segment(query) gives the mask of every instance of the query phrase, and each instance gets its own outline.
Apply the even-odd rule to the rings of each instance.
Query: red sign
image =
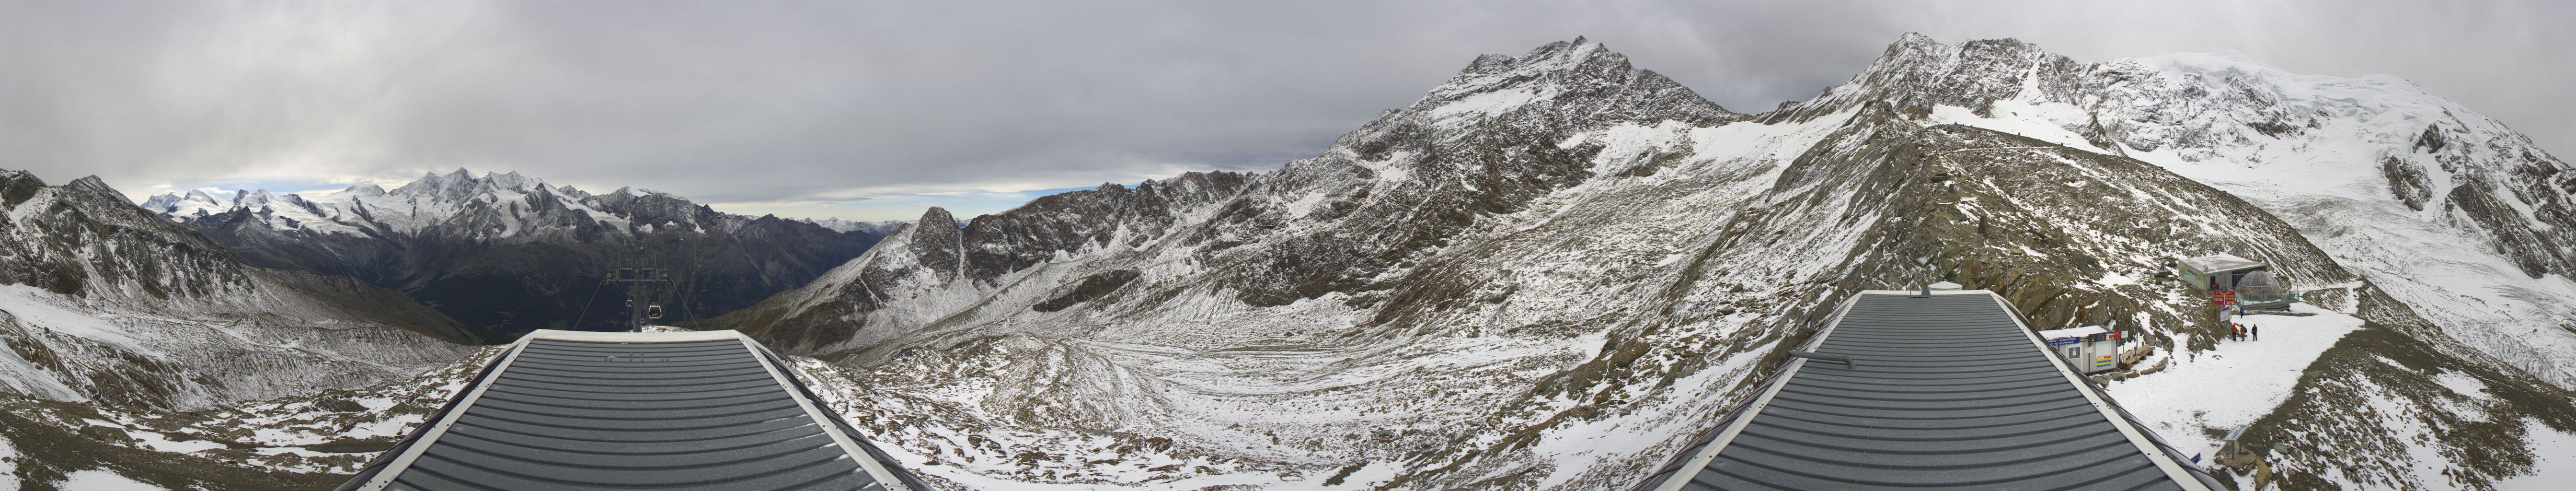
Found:
[[[2236,292],[2232,290],[2212,290],[2213,305],[2222,306],[2232,305],[2236,304]]]

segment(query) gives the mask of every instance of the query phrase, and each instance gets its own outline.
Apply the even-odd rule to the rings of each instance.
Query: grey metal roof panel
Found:
[[[737,333],[621,337],[605,333],[532,335],[495,363],[448,407],[342,489],[445,490],[663,489],[680,490],[871,490],[923,486],[842,422],[814,405],[812,394],[779,367],[781,359]]]
[[[1986,291],[1957,291],[1918,297],[1910,292],[1866,292],[1847,302],[1810,345],[1809,351],[1852,357],[1855,366],[1812,360],[1792,361],[1761,396],[1656,473],[1639,489],[1680,490],[1807,489],[2207,489],[2207,480],[2171,460],[2170,451],[2117,411],[2048,353],[1997,297]]]

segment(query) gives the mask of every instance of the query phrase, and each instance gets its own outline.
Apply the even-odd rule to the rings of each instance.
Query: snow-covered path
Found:
[[[2160,372],[2109,384],[2107,390],[2121,405],[2149,425],[2171,445],[2186,452],[2210,452],[2218,443],[2205,435],[2201,428],[2228,428],[2248,424],[2271,412],[2288,398],[2306,368],[2345,335],[2361,328],[2362,320],[2339,312],[2320,310],[2306,304],[2294,304],[2296,311],[2316,316],[2250,316],[2243,321],[2263,328],[2261,340],[2221,341],[2215,350],[2182,355],[2173,365]],[[2171,354],[2159,353],[2155,358],[2169,358]]]

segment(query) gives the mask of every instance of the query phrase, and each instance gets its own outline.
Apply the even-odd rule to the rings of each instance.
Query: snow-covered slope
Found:
[[[46,399],[124,404],[169,409],[197,409],[231,402],[364,386],[447,362],[470,348],[459,343],[478,341],[462,326],[392,292],[341,277],[267,270],[247,265],[201,234],[140,209],[93,177],[50,187],[25,172],[0,171],[0,195],[5,195],[6,216],[0,216],[0,344],[0,392]]]
[[[370,184],[312,196],[241,190],[228,199],[199,191],[150,197],[143,206],[193,226],[257,265],[356,277],[404,293],[470,325],[506,336],[537,328],[563,328],[577,322],[591,328],[614,328],[618,315],[582,315],[622,310],[622,291],[597,292],[598,279],[617,253],[641,247],[675,262],[674,283],[657,297],[677,319],[716,315],[747,306],[772,293],[799,285],[868,248],[880,234],[833,230],[809,221],[725,214],[666,193],[624,188],[598,195],[513,173],[475,176],[462,169],[448,174],[432,174],[390,191]]]
[[[1847,292],[1947,279],[2003,292],[2042,329],[2100,324],[2149,335],[2164,353],[2134,387],[2241,385],[2242,396],[2114,389],[2171,439],[2201,445],[2231,424],[2257,424],[2257,437],[2311,436],[2317,445],[2276,447],[2284,482],[2311,487],[2364,482],[2422,482],[2416,468],[2449,469],[2455,483],[2481,483],[2529,471],[2523,434],[2431,435],[2399,445],[2316,430],[2389,424],[2576,429],[2569,394],[2453,340],[2402,286],[2382,286],[2377,263],[2347,263],[2340,240],[2268,196],[2175,165],[2142,145],[2182,156],[2191,143],[2236,152],[2244,140],[2103,123],[2136,145],[2056,138],[2013,125],[2015,96],[2084,86],[2080,77],[2031,77],[2087,67],[2008,39],[1951,47],[1910,35],[1852,83],[1763,115],[1735,115],[1587,40],[1552,44],[1520,56],[1487,55],[1410,107],[1389,111],[1316,156],[1261,174],[1210,173],[1050,196],[958,227],[939,209],[811,284],[702,325],[754,331],[777,346],[835,362],[805,368],[847,381],[836,401],[929,473],[972,486],[1024,489],[1454,489],[1623,489],[1747,395]],[[2304,340],[2282,349],[2222,342],[2206,299],[2171,280],[2170,260],[2220,251],[2263,258],[2311,295]],[[2470,374],[2495,393],[2479,406],[2405,388],[2443,374]],[[2340,413],[2317,406],[2366,402],[2478,408],[2464,412]],[[2353,360],[2403,359],[2421,363],[2363,368]],[[2165,93],[2169,106],[2196,107],[2183,93]],[[2411,346],[2345,340],[2413,339]],[[2381,445],[2362,453],[2332,444]]]
[[[2451,335],[2563,387],[2576,388],[2576,241],[2576,171],[2503,124],[2395,77],[2380,74],[2354,78],[2291,74],[2232,52],[2190,53],[2079,64],[2014,41],[1979,41],[1952,48],[1917,36],[1902,40],[1871,73],[1915,73],[1892,80],[1857,79],[1818,100],[1878,99],[1913,105],[1931,121],[1967,124],[2140,159],[2231,192],[2298,226],[2308,237]],[[1975,94],[1968,98],[1926,96],[1916,87],[1936,87],[1938,94]]]
[[[2253,426],[2256,438],[2277,439],[2287,487],[2313,488],[2359,484],[2407,489],[2483,487],[2499,476],[2522,473],[2534,455],[2521,444],[2576,430],[2565,392],[2491,382],[2530,376],[2562,389],[2576,386],[2576,287],[2568,259],[2576,256],[2575,202],[2576,170],[2494,120],[2392,76],[2339,77],[2291,74],[2232,52],[2179,54],[2082,64],[2012,40],[1973,41],[1955,47],[1908,35],[1862,76],[1800,106],[1832,107],[1870,100],[1889,101],[1926,121],[1971,125],[2103,153],[2131,156],[2241,197],[2283,220],[2413,316],[2364,316],[2392,332],[2364,329],[2319,355],[2292,358],[2270,370],[2316,362],[2297,385],[2253,380],[2242,370],[2185,370],[2140,380],[2141,388],[2114,387],[2127,398],[2152,399],[2169,428]],[[2263,387],[2225,399],[2174,397],[2173,393],[2251,383]],[[2257,363],[2281,363],[2256,344]]]

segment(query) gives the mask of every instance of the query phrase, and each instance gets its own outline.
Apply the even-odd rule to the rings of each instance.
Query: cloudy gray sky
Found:
[[[27,169],[54,183],[94,174],[134,196],[202,186],[298,191],[364,182],[401,183],[430,170],[512,171],[597,191],[630,185],[680,194],[734,213],[867,219],[914,218],[925,205],[946,205],[965,215],[997,211],[1049,190],[1165,177],[1192,170],[1259,170],[1309,155],[1386,108],[1405,106],[1481,53],[1517,54],[1547,42],[1588,35],[1731,109],[1750,112],[1808,96],[1855,73],[1902,32],[1922,32],[1944,41],[2014,36],[2083,61],[2227,48],[2301,74],[2395,74],[2507,122],[2563,156],[2576,156],[2576,8],[2559,1],[2431,2],[1676,2],[571,2],[0,2],[0,168]]]

